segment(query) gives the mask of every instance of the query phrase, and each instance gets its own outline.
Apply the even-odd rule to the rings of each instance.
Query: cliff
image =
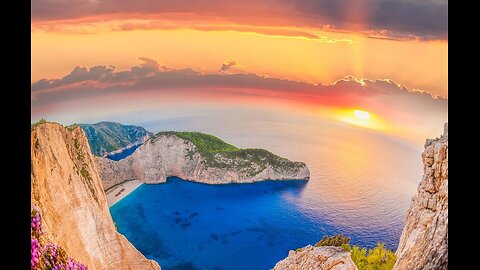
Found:
[[[104,156],[109,155],[142,143],[152,135],[152,134],[143,128],[144,127],[129,125],[124,125],[113,122],[104,122],[106,121],[93,124],[78,124],[84,131],[89,142],[93,154],[97,156]]]
[[[130,156],[120,161],[114,161],[104,158],[96,158],[96,159],[105,190],[126,180],[137,179],[147,183],[158,183],[165,182],[167,177],[176,176],[186,180],[212,184],[241,183],[248,183],[266,180],[292,180],[309,179],[310,173],[306,165],[301,162],[293,162],[262,149],[239,149],[211,135],[195,132],[161,132],[151,138],[141,146]]]
[[[122,235],[117,232],[109,212],[104,191],[85,134],[81,128],[75,126],[70,130],[58,124],[52,123],[44,123],[32,128],[31,137],[31,204],[37,206],[43,219],[43,230],[45,235],[49,240],[62,246],[70,257],[84,264],[90,269],[160,269],[158,263],[148,260]]]
[[[396,253],[398,258],[396,263],[393,269],[403,270],[424,269],[422,270],[434,269],[439,270],[444,269],[448,269],[448,124],[445,124],[444,135],[439,138],[431,140],[427,139],[422,157],[424,168],[424,174],[418,188],[417,194],[413,198],[405,219],[405,224]]]
[[[343,251],[341,247],[325,246],[314,247],[310,245],[296,251],[290,250],[287,258],[286,258],[275,265],[274,270],[301,270],[305,269],[326,270],[358,270],[358,269],[352,260],[349,251]]]

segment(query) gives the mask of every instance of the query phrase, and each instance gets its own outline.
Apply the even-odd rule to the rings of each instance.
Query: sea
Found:
[[[144,184],[109,209],[120,232],[148,258],[155,260],[166,270],[190,269],[241,270],[272,269],[276,262],[286,257],[289,251],[316,243],[325,235],[341,234],[351,238],[350,244],[371,248],[382,242],[389,249],[395,250],[401,234],[405,215],[422,175],[421,153],[423,148],[422,143],[414,143],[373,130],[341,124],[326,122],[317,125],[266,121],[260,123],[244,121],[234,127],[202,124],[197,126],[194,121],[189,124],[182,126],[181,130],[196,130],[211,133],[237,146],[263,148],[290,159],[305,162],[310,169],[311,177],[308,181],[268,181],[250,184],[211,185],[191,182],[174,177],[168,178],[166,183],[154,185]],[[172,130],[171,122],[159,122],[146,127],[150,131]]]

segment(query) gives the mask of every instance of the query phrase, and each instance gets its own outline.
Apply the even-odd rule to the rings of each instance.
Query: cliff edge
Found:
[[[440,138],[432,139],[427,139],[422,157],[424,168],[424,174],[418,188],[418,192],[413,198],[405,219],[405,224],[396,253],[398,258],[394,268],[398,270],[431,269],[441,270],[448,269],[448,122],[444,128],[444,133]]]
[[[309,179],[310,173],[306,165],[302,162],[294,162],[276,155],[266,150],[260,149],[241,149],[226,143],[218,138],[211,135],[195,132],[160,132],[152,137],[141,146],[130,156],[120,161],[113,161],[106,158],[97,157],[96,160],[105,189],[128,180],[137,179],[145,183],[160,183],[165,182],[167,177],[174,176],[187,180],[211,184],[242,183],[248,183],[266,180],[298,180]]]
[[[272,270],[302,270],[306,269],[325,270],[359,270],[352,260],[349,251],[343,251],[341,247],[329,246],[323,246],[315,247],[310,245],[296,251],[290,250],[288,256],[283,260],[278,262]]]
[[[158,263],[147,259],[122,235],[117,232],[109,212],[104,191],[96,168],[94,159],[84,133],[80,127],[76,127],[70,130],[56,123],[44,123],[32,128],[31,137],[31,203],[39,207],[43,220],[43,231],[48,239],[62,246],[70,257],[84,264],[90,269],[160,269]]]

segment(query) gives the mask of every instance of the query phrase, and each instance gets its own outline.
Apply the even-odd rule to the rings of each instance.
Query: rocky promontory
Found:
[[[344,251],[341,247],[329,246],[321,246],[315,247],[310,245],[295,251],[293,250],[289,251],[288,257],[283,260],[278,262],[273,269],[276,270],[302,270],[306,269],[319,270],[359,270],[352,260],[349,251]]]
[[[405,219],[405,224],[396,254],[398,259],[393,269],[402,270],[412,270],[421,269],[425,270],[434,269],[439,270],[448,269],[448,124],[445,124],[444,133],[440,138],[432,139],[427,139],[422,157],[424,169],[424,175],[418,187],[417,193],[413,198]]]
[[[32,125],[31,140],[31,204],[38,208],[43,219],[43,236],[51,242],[59,244],[70,257],[91,269],[129,269],[160,269],[158,263],[147,259],[122,235],[117,232],[108,208],[104,190],[89,146],[84,131],[79,127],[66,128],[59,124],[53,123],[42,123],[37,125]]]
[[[128,157],[119,161],[114,161],[97,156],[96,161],[105,189],[128,180],[137,179],[145,183],[160,183],[165,182],[167,177],[174,176],[187,180],[211,184],[242,183],[250,183],[265,180],[298,180],[309,179],[310,173],[304,162],[294,162],[276,155],[264,149],[241,149],[227,143],[214,136],[197,132],[161,132],[153,136]]]

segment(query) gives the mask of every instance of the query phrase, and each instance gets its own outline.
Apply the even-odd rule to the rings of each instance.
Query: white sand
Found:
[[[138,180],[130,180],[122,183],[114,187],[113,187],[106,191],[107,202],[109,207],[110,207],[128,195],[137,188],[144,183]]]

